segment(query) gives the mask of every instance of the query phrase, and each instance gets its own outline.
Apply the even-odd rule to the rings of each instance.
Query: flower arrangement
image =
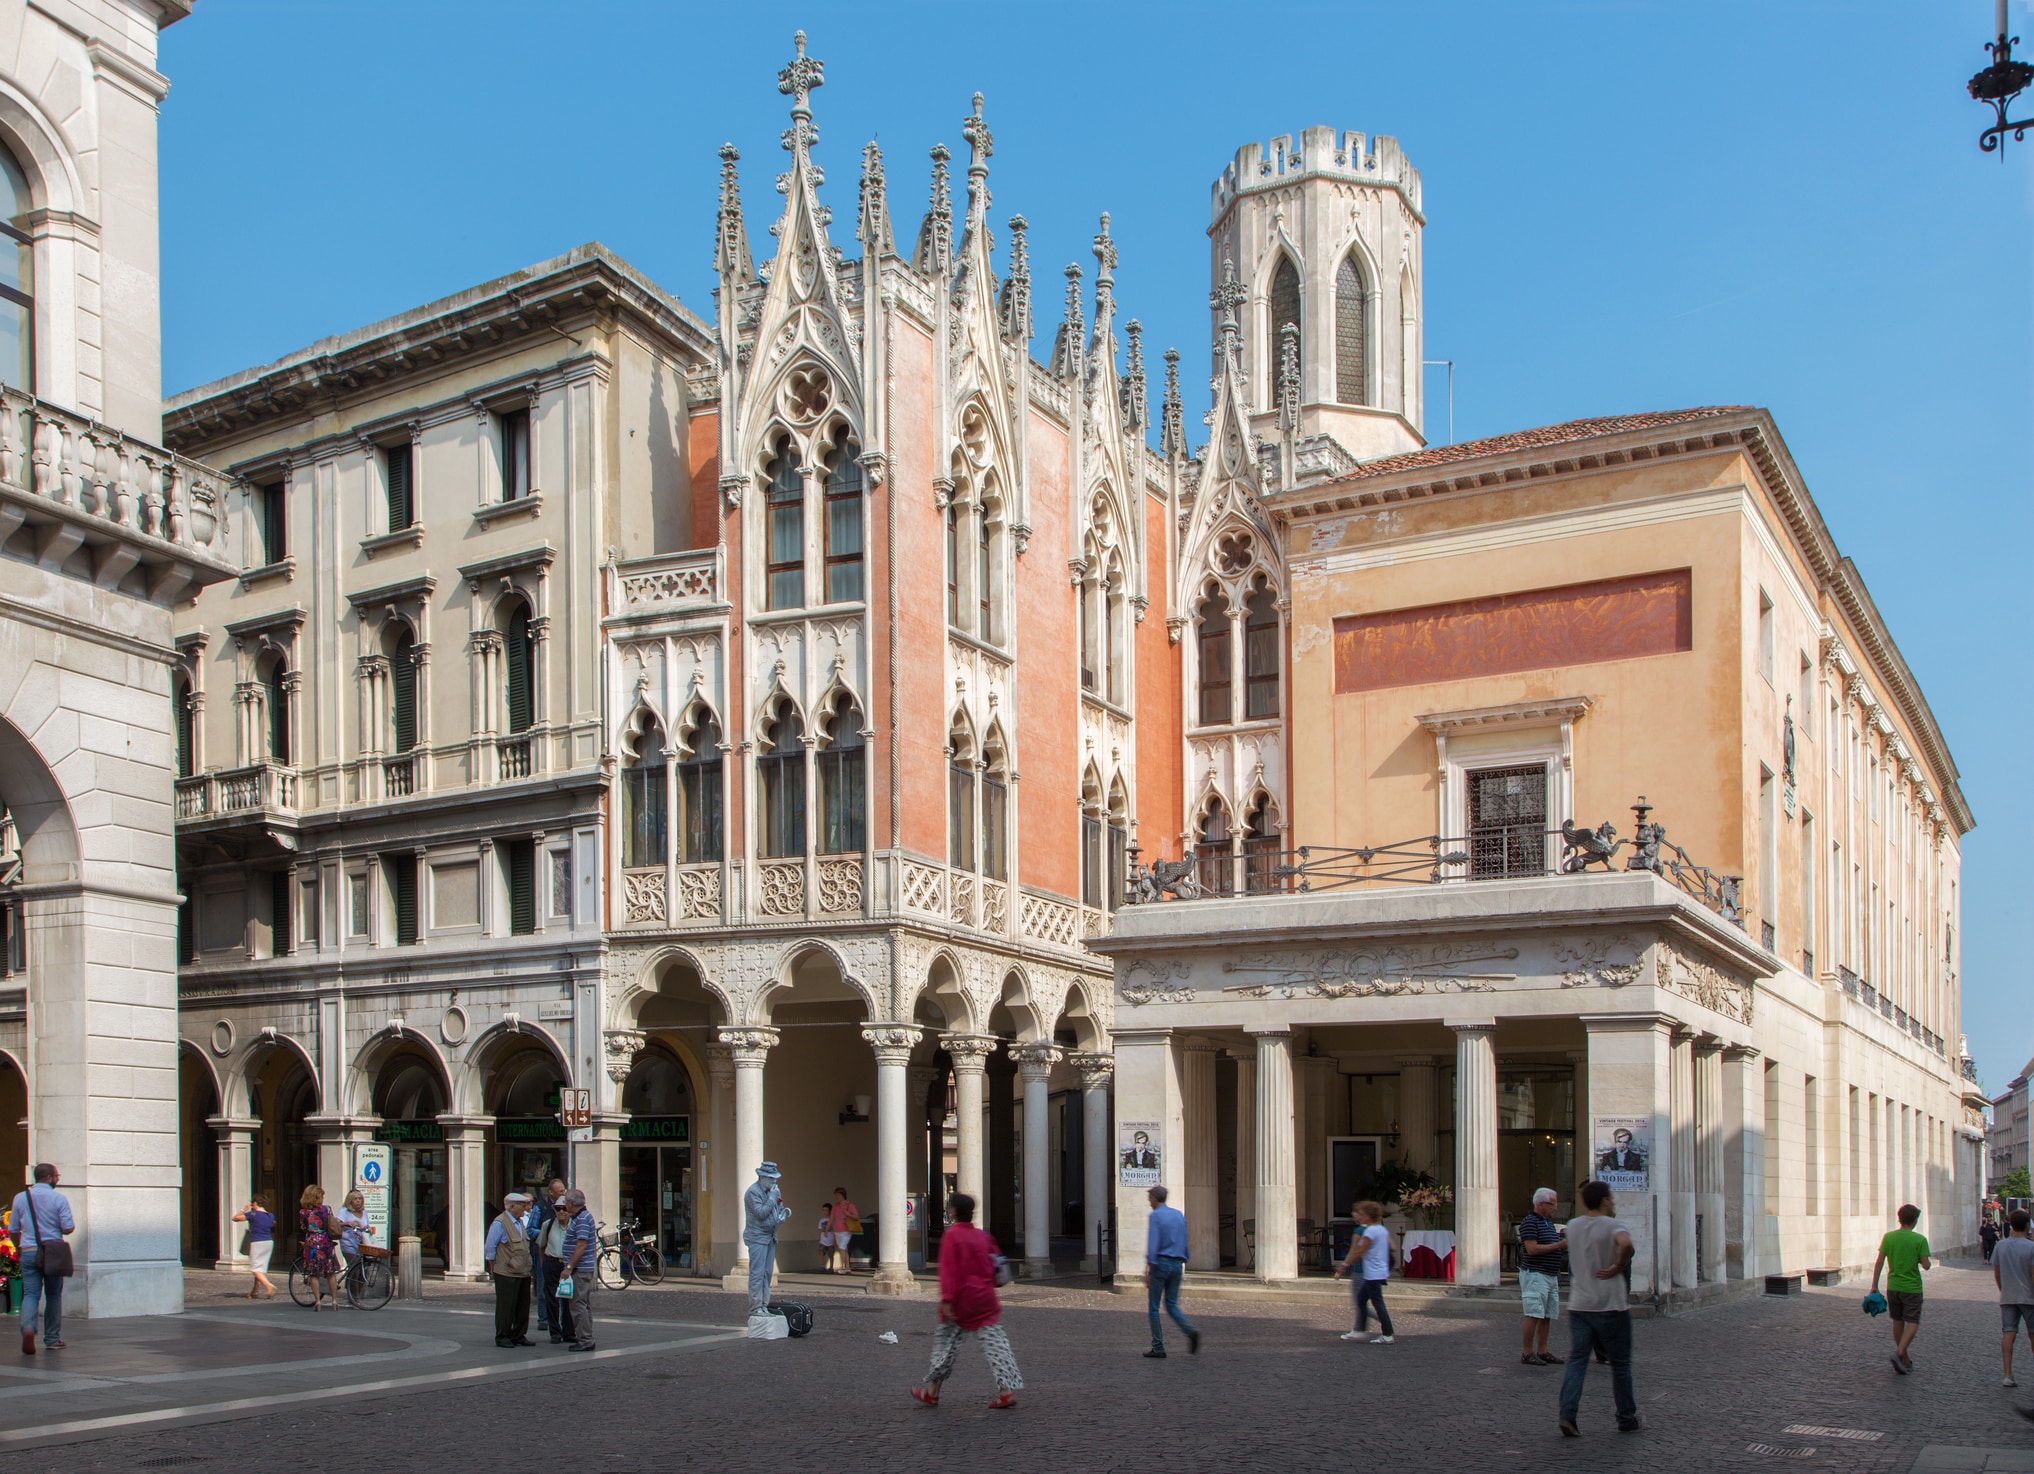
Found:
[[[11,1210],[0,1210],[0,1302],[4,1302],[6,1283],[19,1274],[18,1252],[8,1234],[11,1223]]]
[[[1453,1197],[1451,1189],[1445,1185],[1431,1184],[1416,1187],[1405,1193],[1399,1200],[1399,1206],[1419,1220],[1422,1228],[1432,1228],[1436,1219],[1443,1210],[1452,1205]]]

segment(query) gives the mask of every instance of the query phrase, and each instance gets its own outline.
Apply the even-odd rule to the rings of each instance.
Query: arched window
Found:
[[[399,753],[409,752],[417,746],[419,730],[417,703],[417,661],[414,636],[406,625],[398,627],[389,646],[390,674],[395,751]]]
[[[190,778],[194,771],[194,717],[191,688],[188,681],[180,678],[175,682],[173,697],[176,739],[177,776]]]
[[[724,813],[722,735],[718,722],[708,715],[690,737],[690,752],[678,765],[682,860],[687,863],[718,861],[723,857]]]
[[[6,217],[0,227],[0,293],[0,380],[29,393],[35,392],[33,325],[34,307],[33,247],[26,228],[33,204],[27,180],[16,159],[0,147],[0,173],[9,192]]]
[[[1203,726],[1225,725],[1232,721],[1231,694],[1234,679],[1230,611],[1226,595],[1219,589],[1213,589],[1201,604],[1197,624],[1199,679],[1199,724]]]
[[[865,845],[866,767],[864,738],[860,729],[861,713],[852,703],[846,703],[824,724],[825,745],[817,757],[822,822],[817,849],[822,854],[860,853]]]
[[[805,846],[806,792],[802,720],[787,702],[764,730],[765,753],[757,761],[762,813],[762,853],[770,858],[803,857]]]
[[[835,451],[828,465],[825,486],[825,562],[826,600],[830,603],[860,601],[864,596],[863,556],[864,552],[863,479],[857,444],[850,439]]]
[[[1089,574],[1077,589],[1080,606],[1080,654],[1081,688],[1087,691],[1097,691],[1100,662],[1098,625],[1099,613],[1097,606],[1102,596],[1101,586],[1102,576],[1091,554]]]
[[[1304,328],[1301,317],[1300,279],[1296,266],[1289,256],[1281,256],[1270,285],[1266,370],[1263,379],[1271,388],[1270,406],[1281,404],[1285,390],[1282,352],[1283,330],[1288,323],[1298,330],[1298,346],[1302,363],[1305,354]]]
[[[1007,755],[1000,731],[993,728],[985,745],[985,768],[982,776],[981,804],[982,866],[984,876],[1000,881],[1008,880],[1008,768]]]
[[[622,776],[623,865],[627,867],[663,866],[666,862],[666,771],[662,728],[652,722],[630,743]]]
[[[1112,912],[1123,903],[1127,884],[1128,822],[1127,794],[1119,778],[1112,786],[1107,821],[1107,881],[1104,904]]]
[[[1196,846],[1197,880],[1202,889],[1217,897],[1233,894],[1234,884],[1230,821],[1225,806],[1216,798],[1211,804],[1202,823],[1199,839]]]
[[[1102,907],[1105,882],[1105,848],[1102,800],[1098,779],[1092,770],[1083,785],[1081,831],[1081,866],[1082,900],[1085,905],[1097,908]]]
[[[977,620],[975,634],[987,642],[995,639],[992,609],[992,531],[990,506],[984,501],[977,506],[975,515],[976,549],[975,561]]]
[[[779,440],[774,457],[767,467],[768,485],[766,495],[766,607],[771,609],[800,608],[805,602],[803,478],[793,444],[787,439]]]
[[[505,623],[503,631],[506,699],[508,731],[513,734],[528,731],[534,720],[533,683],[533,644],[529,606],[518,599]]]
[[[956,869],[974,870],[976,854],[976,822],[974,744],[965,722],[957,716],[950,730],[949,753],[949,806],[950,862]]]
[[[1335,296],[1336,372],[1337,400],[1342,404],[1359,405],[1367,403],[1367,366],[1368,344],[1366,287],[1354,251],[1343,258],[1337,272]]]
[[[1102,653],[1106,666],[1106,694],[1109,701],[1122,705],[1125,699],[1124,652],[1128,636],[1125,620],[1125,587],[1127,580],[1121,559],[1112,556],[1100,595],[1103,616]]]
[[[1242,844],[1246,892],[1253,894],[1269,893],[1286,889],[1286,885],[1275,873],[1280,861],[1280,839],[1271,815],[1269,798],[1261,793],[1246,817]]]
[[[961,617],[960,586],[959,509],[956,502],[950,500],[945,512],[945,560],[947,591],[947,618],[950,626],[959,628]]]
[[[260,676],[263,691],[266,749],[262,756],[266,761],[286,766],[290,761],[288,710],[286,702],[286,663],[278,653],[268,660]]]
[[[1280,709],[1280,649],[1278,616],[1274,598],[1268,587],[1260,583],[1246,599],[1244,628],[1245,700],[1245,718],[1252,719],[1276,717]]]

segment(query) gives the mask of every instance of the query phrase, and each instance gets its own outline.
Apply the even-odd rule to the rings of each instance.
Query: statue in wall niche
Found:
[[[1796,727],[1792,712],[1793,695],[1789,694],[1786,699],[1786,704],[1783,716],[1782,744],[1784,780],[1789,788],[1794,787],[1796,780]]]

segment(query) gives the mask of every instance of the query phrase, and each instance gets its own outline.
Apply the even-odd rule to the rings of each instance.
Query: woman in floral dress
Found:
[[[313,1184],[306,1187],[300,1199],[300,1234],[305,1275],[314,1295],[313,1311],[328,1305],[337,1309],[332,1282],[336,1266],[329,1216],[324,1205],[325,1196],[320,1186]]]

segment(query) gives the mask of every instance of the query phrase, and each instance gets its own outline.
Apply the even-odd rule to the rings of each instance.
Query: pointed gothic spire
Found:
[[[968,197],[966,228],[972,233],[981,228],[989,203],[989,194],[987,186],[988,160],[993,155],[993,138],[983,119],[983,94],[977,91],[973,96],[973,112],[963,123],[962,132],[970,150],[967,187]]]
[[[1209,296],[1210,307],[1220,312],[1218,358],[1215,368],[1218,376],[1225,368],[1233,368],[1241,378],[1242,372],[1238,310],[1247,299],[1247,292],[1236,279],[1233,259],[1225,258],[1223,281]]]
[[[873,139],[864,148],[860,192],[860,208],[856,235],[873,258],[894,254],[894,244],[888,212],[886,185],[881,150]]]
[[[951,154],[944,144],[936,144],[929,153],[933,165],[929,208],[921,227],[915,263],[920,271],[944,271],[951,262],[952,232],[952,212],[948,164]]]
[[[1132,319],[1126,326],[1129,342],[1126,373],[1122,385],[1123,416],[1126,428],[1132,435],[1141,434],[1147,419],[1146,379],[1141,344],[1142,327],[1139,321]]]
[[[746,282],[753,278],[753,268],[744,225],[737,168],[740,153],[731,142],[720,147],[719,156],[722,161],[717,231],[716,269],[723,278]]]
[[[1093,239],[1093,252],[1098,262],[1096,286],[1096,331],[1098,338],[1109,333],[1115,308],[1113,296],[1113,269],[1118,260],[1116,249],[1110,235],[1110,215],[1105,211],[1100,217],[1100,231]]]
[[[1168,348],[1163,356],[1166,364],[1165,385],[1161,415],[1160,454],[1167,458],[1185,454],[1183,414],[1178,372],[1180,354],[1176,349]]]
[[[1008,222],[1011,235],[1010,274],[1002,289],[1001,308],[1001,328],[1005,339],[1021,344],[1028,344],[1032,331],[1030,292],[1031,282],[1028,259],[1028,221],[1021,215],[1013,215]]]
[[[1061,379],[1072,380],[1079,377],[1086,335],[1080,285],[1083,272],[1078,263],[1069,263],[1065,269],[1067,288],[1065,313],[1056,338],[1051,367],[1052,372]]]
[[[824,63],[806,55],[806,34],[800,29],[794,34],[795,57],[778,75],[779,92],[793,97],[792,126],[783,136],[783,146],[793,153],[795,162],[802,163],[811,146],[818,141],[818,132],[812,124],[809,94],[824,83]]]

